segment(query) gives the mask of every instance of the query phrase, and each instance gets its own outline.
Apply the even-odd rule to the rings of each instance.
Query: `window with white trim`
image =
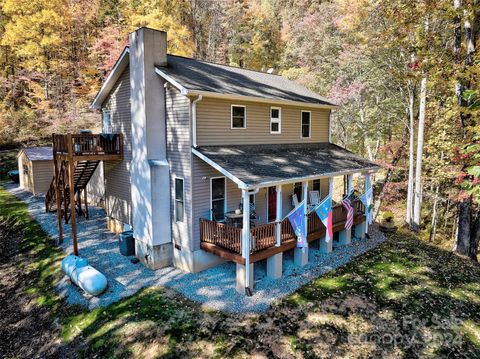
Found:
[[[246,106],[242,105],[231,105],[231,128],[234,129],[245,129],[246,127]]]
[[[270,112],[270,133],[273,134],[280,134],[281,132],[281,108],[279,107],[271,107]]]
[[[175,192],[175,221],[178,222],[184,222],[184,180],[180,178],[175,178],[174,188]]]
[[[218,177],[216,178],[211,178],[211,202],[212,220],[221,221],[225,219],[226,199],[226,182],[225,177]]]
[[[105,133],[112,133],[113,131],[112,126],[111,111],[106,109],[105,108],[102,112],[102,132]]]
[[[302,111],[301,114],[301,138],[310,138],[311,136],[311,112],[309,111]]]

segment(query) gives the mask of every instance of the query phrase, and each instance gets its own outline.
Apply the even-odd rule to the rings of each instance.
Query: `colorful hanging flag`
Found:
[[[306,205],[305,201],[300,202],[287,216],[297,237],[297,247],[302,248],[307,247],[306,224],[305,217],[306,209]]]
[[[366,192],[362,194],[359,198],[365,207],[366,211],[366,219],[369,224],[372,224],[373,220],[373,210],[372,212],[373,206],[373,192],[371,187],[369,188],[368,188]]]
[[[354,211],[353,204],[354,201],[353,192],[351,192],[342,200],[342,204],[345,209],[346,209],[347,213],[345,228],[349,230],[350,229],[352,228],[353,224]]]
[[[315,209],[318,216],[326,228],[326,242],[330,241],[333,237],[332,214],[332,196],[328,195]]]

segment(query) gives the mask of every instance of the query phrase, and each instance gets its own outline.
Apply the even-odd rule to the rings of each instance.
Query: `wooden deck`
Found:
[[[78,249],[76,229],[76,214],[88,216],[87,193],[87,184],[92,177],[100,161],[123,160],[123,134],[68,134],[64,135],[52,134],[52,140],[54,168],[55,172],[50,188],[45,198],[45,211],[50,211],[55,203],[57,213],[59,242],[63,243],[62,220],[62,215],[66,222],[70,220],[72,228],[73,253],[78,256]],[[84,197],[84,211],[82,207],[82,193]]]
[[[201,249],[216,255],[224,259],[228,260],[241,264],[245,264],[245,260],[241,254],[241,245],[242,229],[204,219],[200,219],[200,225]],[[297,240],[289,220],[286,217],[281,224],[281,245],[276,247],[275,223],[271,223],[252,228],[251,230],[252,246],[250,258],[250,263],[260,261],[279,253],[287,251],[295,248]],[[326,229],[323,224],[315,213],[310,213],[308,217],[307,226],[307,241],[310,242],[318,240],[325,236]],[[342,206],[338,205],[333,208],[333,232],[335,233],[344,230],[346,218],[346,212]],[[365,221],[364,210],[363,205],[357,200],[355,207],[354,225]]]
[[[73,134],[61,135],[55,134],[52,136],[53,148],[53,153],[57,160],[89,161],[94,160],[104,161],[113,160],[123,160],[123,136],[120,134],[105,135],[99,134]]]

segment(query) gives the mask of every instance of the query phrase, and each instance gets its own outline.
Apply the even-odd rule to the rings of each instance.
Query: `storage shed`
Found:
[[[54,174],[53,157],[53,152],[51,147],[32,147],[30,148],[26,148],[21,150],[18,155],[18,166],[20,183],[20,187],[35,194],[33,195],[45,194],[48,190]]]

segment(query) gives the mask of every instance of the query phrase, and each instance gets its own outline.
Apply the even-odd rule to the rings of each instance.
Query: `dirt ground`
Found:
[[[2,220],[0,226],[0,358],[16,358],[59,357],[63,358],[76,357],[75,352],[61,342],[60,335],[60,327],[51,316],[47,306],[43,306],[38,303],[40,297],[33,295],[27,295],[31,286],[38,278],[38,273],[29,266],[32,260],[31,254],[21,249],[23,232],[21,227],[17,225],[11,220]]]

